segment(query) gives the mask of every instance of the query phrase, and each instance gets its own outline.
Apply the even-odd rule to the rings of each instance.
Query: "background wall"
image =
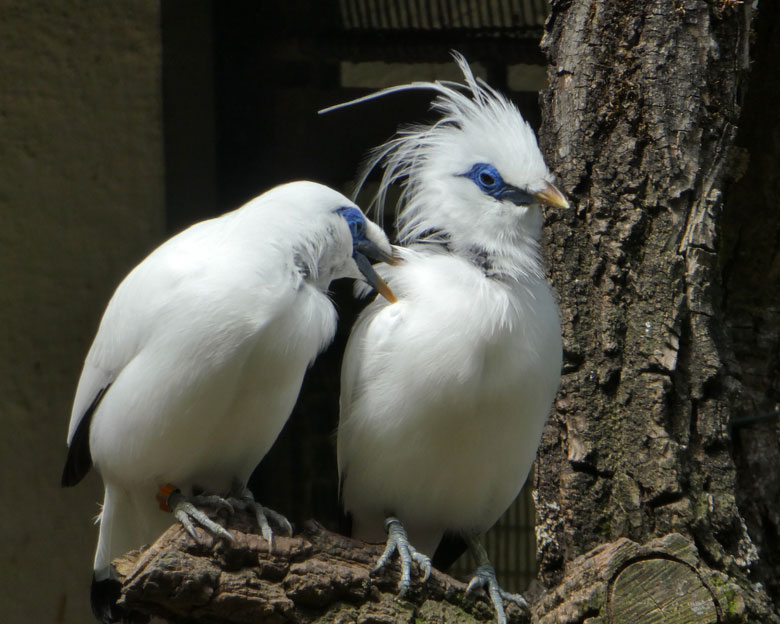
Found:
[[[321,12],[310,12],[308,0],[273,3],[223,3],[207,0],[128,0],[100,3],[83,0],[0,0],[0,424],[0,618],[4,623],[91,622],[88,593],[97,530],[92,524],[103,492],[94,472],[73,490],[59,487],[70,408],[81,366],[105,305],[122,276],[164,238],[192,222],[234,207],[272,185],[295,178],[314,179],[345,190],[366,150],[390,137],[399,123],[424,120],[431,94],[417,92],[321,117],[315,111],[390,84],[446,76],[459,79],[448,50],[459,49],[494,86],[510,91],[534,126],[538,118],[537,93],[542,81],[538,45],[546,5],[537,0],[539,14],[519,38],[517,14],[487,38],[476,21],[434,30],[401,24],[378,34],[371,25],[358,27],[339,13],[343,3],[323,3]],[[337,418],[340,355],[356,310],[349,283],[333,287],[342,319],[336,342],[309,374],[299,404],[286,430],[256,474],[253,484],[262,501],[298,521],[314,516],[335,529],[338,515],[332,434]],[[534,571],[529,514],[511,511],[486,540],[506,588],[521,590]],[[517,531],[530,546],[515,547]],[[531,2],[511,0],[517,11]],[[524,562],[508,561],[512,552]]]
[[[94,473],[75,489],[61,490],[59,483],[66,450],[65,441],[71,402],[82,363],[108,298],[123,275],[163,238],[164,224],[160,18],[156,1],[119,2],[0,0],[0,424],[0,615],[5,623],[91,622],[88,593],[97,530],[92,524],[102,492]]]

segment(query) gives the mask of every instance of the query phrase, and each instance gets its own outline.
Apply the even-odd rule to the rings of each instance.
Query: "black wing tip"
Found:
[[[68,453],[60,482],[62,487],[71,487],[79,483],[88,472],[93,464],[89,444],[89,436],[92,418],[104,396],[111,385],[110,383],[98,391],[92,402],[83,415],[70,442]]]
[[[61,476],[61,487],[70,487],[74,486],[82,480],[86,473],[86,471],[81,472],[71,465],[70,454],[69,454]]]
[[[88,414],[81,422],[71,442],[66,459],[61,478],[61,487],[72,487],[79,483],[86,475],[89,471],[92,465],[91,453],[89,447],[89,427],[91,419],[91,414]]]

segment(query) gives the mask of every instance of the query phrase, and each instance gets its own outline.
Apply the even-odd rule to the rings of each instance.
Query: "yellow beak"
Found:
[[[553,185],[547,182],[545,189],[535,194],[535,197],[542,203],[547,205],[564,209],[569,208],[570,204],[561,192]]]

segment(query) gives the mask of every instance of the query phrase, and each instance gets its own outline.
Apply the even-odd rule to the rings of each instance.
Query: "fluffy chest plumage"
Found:
[[[403,263],[385,272],[400,301],[390,307],[376,302],[366,310],[351,338],[342,384],[348,395],[343,398],[339,440],[339,462],[345,476],[344,495],[346,506],[359,516],[364,505],[379,513],[393,511],[408,520],[450,528],[487,528],[517,494],[528,473],[542,429],[559,382],[561,359],[559,319],[552,293],[544,281],[522,284],[506,283],[487,278],[480,268],[454,255],[407,253]]]
[[[527,283],[506,282],[488,278],[478,266],[452,254],[415,254],[396,267],[388,267],[385,273],[399,297],[399,303],[391,306],[378,302],[367,312],[362,337],[366,350],[377,351],[376,356],[364,353],[364,364],[372,363],[378,368],[362,375],[362,381],[376,393],[376,381],[385,381],[389,388],[406,388],[402,401],[405,413],[416,414],[427,404],[439,412],[446,406],[446,424],[450,426],[457,414],[469,414],[483,404],[504,400],[512,401],[518,398],[518,385],[541,383],[543,388],[557,387],[561,359],[560,330],[557,308],[548,285],[543,280]]]

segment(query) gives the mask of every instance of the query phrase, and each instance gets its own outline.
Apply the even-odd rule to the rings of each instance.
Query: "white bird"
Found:
[[[98,619],[108,622],[122,615],[115,605],[120,585],[112,577],[111,559],[131,549],[153,541],[171,524],[171,515],[160,510],[154,496],[159,490],[160,507],[170,506],[194,538],[193,520],[217,536],[231,541],[231,534],[196,508],[195,503],[216,503],[229,508],[237,505],[253,509],[271,548],[272,534],[266,515],[290,532],[285,517],[255,503],[246,487],[249,476],[277,438],[296,401],[306,369],[334,337],[337,314],[326,292],[332,279],[363,277],[390,301],[395,298],[367,259],[391,261],[392,250],[382,230],[364,216],[355,204],[336,191],[312,182],[296,182],[274,188],[234,211],[193,226],[162,244],[127,275],[110,300],[84,365],[74,402],[68,435],[69,450],[62,480],[64,486],[76,485],[94,464],[105,485],[92,589],[93,609]]]
[[[408,89],[433,89],[437,94],[432,106],[442,116],[432,125],[408,127],[373,153],[360,184],[371,169],[379,165],[385,170],[375,202],[381,209],[388,186],[399,181],[402,187],[397,219],[400,262],[379,269],[399,299],[392,307],[377,299],[358,318],[348,342],[342,368],[338,458],[343,506],[352,517],[353,536],[367,541],[388,543],[377,570],[397,551],[402,561],[401,594],[409,588],[413,560],[422,566],[427,579],[433,553],[447,531],[464,537],[474,553],[479,567],[470,588],[487,587],[500,622],[505,621],[504,598],[525,604],[522,597],[501,591],[478,536],[488,530],[515,499],[527,477],[560,380],[562,354],[559,312],[540,259],[541,202],[567,208],[568,202],[554,186],[533,132],[514,105],[486,84],[475,79],[464,58],[454,54],[467,83],[419,82],[387,89],[338,107]]]

